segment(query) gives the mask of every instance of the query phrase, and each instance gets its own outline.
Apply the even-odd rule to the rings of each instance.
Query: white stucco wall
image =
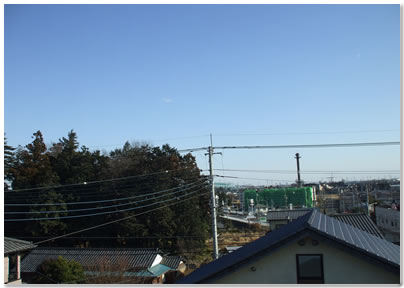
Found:
[[[4,258],[4,283],[7,283],[9,278],[8,279],[9,273],[9,258],[10,257],[6,256]]]
[[[22,284],[22,280],[20,279],[7,283],[9,285],[17,285]]]
[[[296,242],[284,246],[270,254],[266,254],[254,261],[240,267],[233,271],[223,275],[221,278],[213,279],[208,283],[221,284],[230,284],[234,283],[241,284],[297,284],[296,258],[296,254],[323,254],[324,280],[325,284],[394,284],[400,283],[400,276],[384,269],[379,265],[365,261],[364,259],[354,256],[340,249],[335,248],[327,242],[316,239],[320,242],[317,246],[313,246],[310,238],[306,238],[305,245],[301,246]],[[253,265],[255,267],[255,271],[250,270]]]

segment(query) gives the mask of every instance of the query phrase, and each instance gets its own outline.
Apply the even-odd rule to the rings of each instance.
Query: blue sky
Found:
[[[209,146],[209,133],[213,134],[214,145],[265,145],[400,141],[400,5],[5,5],[5,61],[4,128],[9,145],[28,145],[34,132],[41,129],[47,143],[55,142],[73,129],[77,132],[80,144],[95,149],[111,150],[127,141],[147,141],[157,146],[167,142],[179,149]],[[238,169],[295,170],[295,152],[301,153],[301,170],[400,170],[400,151],[399,146],[357,148],[264,150],[227,150],[215,157],[215,169]],[[296,174],[226,173],[225,175],[295,181]],[[202,169],[208,168],[204,152],[195,152],[199,164]],[[344,175],[344,179],[365,179],[390,175]],[[304,180],[318,181],[334,175],[303,175]],[[261,184],[256,181],[239,179],[232,182]]]

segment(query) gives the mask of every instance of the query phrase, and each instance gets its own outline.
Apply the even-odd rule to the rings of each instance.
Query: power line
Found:
[[[374,142],[352,143],[343,143],[321,144],[307,144],[285,145],[268,145],[258,146],[260,145],[252,146],[222,146],[212,147],[215,149],[277,149],[300,148],[321,148],[344,147],[352,147],[375,146],[383,146],[400,145],[399,140],[394,142]],[[198,147],[200,148],[195,148],[176,150],[179,152],[191,152],[210,149],[207,147]]]
[[[297,182],[294,180],[282,180],[270,179],[254,178],[241,177],[233,176],[216,175],[213,176],[217,177],[226,178],[243,179],[250,180],[267,181],[276,181],[283,182],[281,181],[286,182]]]
[[[164,190],[159,191],[151,193],[129,197],[112,199],[105,200],[91,201],[80,202],[54,203],[40,203],[34,204],[36,203],[30,204],[21,203],[17,204],[6,204],[4,205],[8,207],[35,206],[52,206],[73,205],[80,205],[87,204],[102,203],[118,201],[127,200],[142,197],[158,194],[165,192],[174,190],[182,188],[185,186],[188,186],[196,183],[206,181],[204,180],[200,180],[192,183],[188,184],[182,186]]]
[[[156,142],[169,141],[178,140],[193,139],[207,137],[209,137],[209,133],[205,135],[188,136],[182,137],[171,138],[161,139],[141,140],[138,142]],[[122,144],[123,143],[104,145],[97,145],[91,147],[108,147],[123,146],[128,142],[129,144],[129,141],[126,141],[126,142]]]
[[[400,173],[400,170],[355,170],[357,171],[351,170],[308,170],[304,171],[300,170],[301,175],[302,174],[328,174],[332,173],[351,174],[387,174],[391,173],[393,174]],[[271,170],[249,169],[214,169],[217,171],[241,172],[266,173],[270,173],[289,174],[294,174],[297,172],[293,170]],[[204,171],[209,171],[207,170],[201,170]]]
[[[180,153],[181,152],[195,152],[204,150],[208,150],[210,148],[208,147],[198,147],[200,148],[194,148],[186,149],[176,150]]]
[[[84,190],[82,189],[86,187],[78,187],[82,190],[69,190],[65,188],[59,191],[54,191],[57,193],[63,194],[62,197],[78,197],[81,199],[92,198],[96,195],[98,199],[102,195],[107,196],[104,194],[118,195],[124,193],[129,193],[133,192],[132,188],[133,189],[139,190],[140,187],[149,187],[153,184],[147,183],[130,183],[122,185],[123,184],[115,184],[112,182],[109,188],[102,186],[93,186]],[[32,191],[34,192],[24,191],[26,192],[10,193],[6,194],[5,200],[9,203],[11,201],[15,202],[16,201],[22,200],[25,202],[35,202],[37,199],[42,197],[39,191]],[[183,182],[187,180],[194,180],[198,177],[185,178],[184,177],[178,178],[173,176],[172,179],[178,181]],[[198,178],[204,180],[205,176],[202,175]],[[168,181],[163,182],[163,179],[158,179],[164,183]],[[30,195],[25,195],[28,193]]]
[[[324,132],[325,131],[319,132],[290,132],[268,133],[244,133],[222,134],[216,134],[213,136],[217,137],[238,136],[261,136],[274,135],[272,136],[279,135],[311,135],[332,134],[348,134],[355,133],[353,134],[363,133],[367,133],[388,132],[397,132],[401,130],[391,129],[386,129],[384,130],[368,130],[344,131]]]
[[[166,173],[183,170],[190,169],[194,169],[194,167],[190,168],[182,168],[157,172],[154,172],[150,173],[131,176],[116,178],[112,178],[110,179],[93,181],[77,183],[73,184],[69,184],[52,186],[38,187],[28,188],[5,191],[7,193],[25,191],[52,189],[56,188],[72,186],[85,185],[90,185],[95,183],[99,183],[115,181],[126,179],[129,179],[154,175]]]
[[[334,134],[354,134],[363,133],[396,132],[401,131],[396,129],[383,129],[379,130],[362,130],[340,131],[331,131],[309,132],[289,132],[267,133],[240,133],[220,134],[216,134],[213,136],[217,137],[240,136],[261,136],[292,135],[311,135]],[[194,139],[198,138],[209,137],[209,134],[201,134],[201,135],[170,138],[163,139],[139,140],[146,142],[154,142],[171,141],[175,140]],[[109,147],[124,146],[128,141],[124,142],[126,143],[122,143],[103,145],[97,145],[91,147],[98,147],[96,148],[105,147]]]
[[[75,218],[88,217],[102,215],[117,213],[121,212],[130,211],[143,208],[152,206],[154,205],[163,203],[177,199],[175,200],[177,200],[186,196],[194,194],[198,191],[199,191],[205,188],[203,187],[194,192],[181,196],[177,196],[173,199],[164,200],[162,201],[149,204],[132,208],[123,209],[115,211],[110,211],[97,213],[80,215],[65,216],[57,217],[32,218],[30,218],[4,219],[5,222],[9,222],[36,221],[51,220],[70,219]],[[61,210],[63,211],[57,211],[61,213],[65,211]]]
[[[126,240],[127,239],[165,239],[186,238],[192,238],[199,239],[206,238],[203,236],[199,236],[179,235],[174,235],[172,236],[123,236],[119,237],[105,236],[91,236],[71,237],[63,237],[66,239],[84,239],[82,238],[89,239],[119,239],[121,238]],[[42,236],[23,236],[23,239],[43,239],[48,237]],[[10,236],[8,237],[14,238],[18,238],[21,236]]]
[[[111,224],[129,219],[135,217],[155,211],[181,203],[203,195],[203,193],[200,194],[186,199],[184,199],[171,204],[164,205],[164,206],[141,212],[137,214],[114,220],[104,223],[100,224],[87,228],[72,232],[62,235],[54,237],[27,245],[27,247],[31,247],[31,245],[36,245],[51,241],[62,238],[68,236],[83,232],[98,228],[104,226]]]
[[[47,203],[34,203],[30,204],[25,201],[24,202],[26,203],[8,203],[4,205],[7,207],[30,206],[55,206],[72,205],[93,204],[98,203],[102,203],[118,201],[126,200],[143,197],[147,197],[153,195],[178,189],[181,189],[199,182],[207,181],[202,179],[191,183],[185,184],[183,186],[162,190],[155,192],[139,195],[128,197],[111,199],[103,200],[85,201],[69,202]],[[128,193],[133,193],[133,191],[124,191],[122,192],[114,191],[119,194]],[[102,195],[102,193],[100,193],[96,196],[98,196]],[[139,193],[139,191],[134,191],[135,193]],[[106,192],[111,193],[111,190]],[[12,200],[16,200],[18,199],[14,199]],[[33,199],[35,198],[30,198]]]
[[[200,184],[189,187],[188,188],[166,194],[151,198],[137,201],[134,202],[124,203],[114,205],[99,207],[86,208],[78,209],[66,210],[44,211],[39,211],[17,212],[4,212],[4,214],[39,214],[58,213],[66,213],[82,211],[88,211],[104,209],[119,207],[124,206],[131,205],[147,201],[158,199],[164,197],[166,197],[173,194],[186,191],[192,188],[198,187],[199,186],[204,185],[204,183],[200,183]]]
[[[357,143],[344,143],[322,144],[309,144],[287,145],[281,145],[259,146],[227,146],[215,147],[215,149],[277,149],[300,148],[320,148],[343,147],[353,147],[376,146],[383,146],[400,145],[400,141],[395,141],[397,142],[379,142]]]

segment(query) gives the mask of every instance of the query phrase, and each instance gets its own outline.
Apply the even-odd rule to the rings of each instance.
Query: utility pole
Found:
[[[213,165],[212,161],[213,155],[214,154],[222,154],[220,153],[214,153],[213,150],[214,150],[212,142],[212,134],[210,134],[211,146],[210,145],[208,149],[209,161],[210,178],[211,190],[211,205],[212,227],[213,249],[213,257],[214,259],[218,259],[218,245],[217,232],[216,211],[216,200],[214,186]]]
[[[299,160],[301,157],[300,158],[299,153],[294,154],[296,155],[295,159],[296,157],[297,167],[297,174],[298,178],[297,183],[298,187],[301,187],[300,173],[300,169]]]

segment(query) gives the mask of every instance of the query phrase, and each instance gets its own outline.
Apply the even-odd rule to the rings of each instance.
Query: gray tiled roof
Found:
[[[328,215],[336,219],[345,223],[353,226],[359,229],[374,235],[380,238],[384,239],[384,237],[375,224],[368,215],[360,213],[356,214],[342,214]]]
[[[4,237],[4,253],[7,254],[13,253],[16,252],[28,250],[32,249],[36,247],[37,246],[31,243],[33,242],[30,242],[13,238],[8,237]]]
[[[356,249],[395,267],[399,267],[400,263],[400,247],[390,242],[345,223],[320,213],[318,211],[314,211],[311,216],[308,222],[310,228],[332,239],[336,240]]]
[[[56,259],[61,256],[68,260],[73,260],[79,262],[84,267],[93,267],[101,263],[110,265],[113,267],[119,267],[119,265],[125,265],[126,269],[145,268],[149,268],[156,258],[159,253],[159,249],[146,249],[124,248],[65,248],[43,247],[38,247],[23,259],[21,263],[21,272],[34,272],[41,263],[46,259]]]
[[[204,280],[210,278],[227,269],[243,262],[266,251],[280,247],[281,243],[296,236],[306,231],[315,233],[342,245],[348,249],[352,249],[379,261],[383,265],[388,265],[393,269],[399,273],[400,257],[400,247],[385,240],[356,228],[343,222],[337,220],[320,213],[316,209],[312,209],[310,212],[287,224],[250,243],[247,244],[233,252],[224,256],[201,267],[185,277],[176,282],[179,284],[185,284],[200,283]]]
[[[311,211],[311,209],[296,209],[292,210],[282,210],[268,211],[267,214],[267,219],[268,221],[281,220],[285,220],[287,219],[294,220],[301,216],[302,216]]]

